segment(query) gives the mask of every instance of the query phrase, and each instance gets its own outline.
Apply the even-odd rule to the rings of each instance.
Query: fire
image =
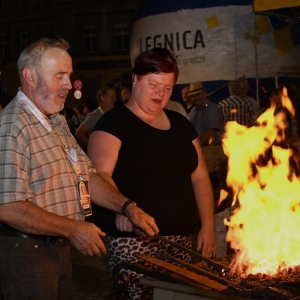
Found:
[[[274,116],[275,107],[273,106],[258,118],[259,125],[248,128],[235,122],[227,122],[223,144],[224,151],[228,158],[228,167],[227,184],[231,187],[234,194],[233,212],[229,219],[224,221],[228,229],[226,240],[237,253],[234,269],[239,274],[247,274],[265,273],[271,275],[286,268],[300,265],[300,256],[299,252],[300,236],[299,232],[300,226],[300,182],[289,163],[289,159],[292,154],[291,149],[285,149],[274,145],[274,141],[281,142],[284,138],[283,132],[286,126],[284,115],[280,113]],[[283,89],[282,105],[294,115],[294,109],[287,95],[287,89]]]

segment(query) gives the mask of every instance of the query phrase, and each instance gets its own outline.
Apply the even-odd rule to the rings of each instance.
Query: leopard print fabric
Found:
[[[175,248],[163,242],[151,237],[145,238],[141,237],[133,238],[122,238],[106,237],[108,260],[108,265],[111,276],[113,276],[113,270],[115,266],[123,261],[134,263],[138,263],[144,267],[157,271],[158,267],[139,259],[132,255],[135,252],[146,254],[154,257],[157,254],[162,251],[186,262],[191,263],[191,256],[183,251]],[[148,300],[153,299],[153,288],[149,286],[140,284],[138,279],[143,275],[132,271],[123,269],[121,272],[125,272],[128,276],[129,280],[128,288],[121,290],[114,287],[115,300]],[[192,235],[186,236],[165,236],[165,238],[181,245],[188,249],[192,249]]]

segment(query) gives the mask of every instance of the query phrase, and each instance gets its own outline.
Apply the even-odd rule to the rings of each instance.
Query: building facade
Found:
[[[17,70],[17,60],[20,53],[27,45],[40,38],[44,37],[63,38],[69,41],[71,46],[70,53],[73,60],[73,68],[74,72],[71,77],[72,83],[79,78],[82,82],[82,99],[95,99],[97,90],[102,86],[108,84],[114,84],[117,89],[130,83],[130,73],[131,67],[130,63],[129,48],[130,35],[140,1],[136,0],[9,0],[0,0],[0,69],[2,73],[1,79],[8,93],[13,96],[20,85]],[[74,103],[74,89],[69,93],[67,104]]]

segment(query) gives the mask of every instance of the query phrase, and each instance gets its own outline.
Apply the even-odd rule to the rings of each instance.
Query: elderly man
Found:
[[[221,144],[221,135],[223,132],[223,121],[222,114],[220,110],[216,104],[212,102],[207,99],[207,93],[201,82],[197,81],[198,82],[191,83],[189,87],[189,96],[194,105],[189,115],[189,119],[194,126],[199,136],[206,162],[209,173],[211,173],[218,170],[221,162],[224,156]]]
[[[71,134],[64,117],[59,113],[63,108],[68,92],[72,88],[70,77],[72,71],[72,60],[68,53],[69,43],[61,39],[42,39],[30,45],[20,54],[18,65],[21,87],[16,96],[0,113],[0,282],[0,288],[5,299],[18,300],[22,299],[41,300],[72,300],[72,269],[69,242],[84,255],[97,256],[107,252],[101,238],[106,234],[92,223],[82,221],[91,213],[91,200],[117,213],[123,211],[133,224],[143,229],[149,236],[159,232],[153,218],[145,213],[126,197],[121,194],[104,179],[94,172],[89,159],[80,148]]]

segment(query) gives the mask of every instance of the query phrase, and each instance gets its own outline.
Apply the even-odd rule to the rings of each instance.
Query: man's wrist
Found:
[[[132,204],[137,205],[136,202],[135,202],[132,200],[128,199],[128,200],[124,202],[121,208],[121,213],[123,216],[127,216],[126,214],[126,210],[129,205]]]

